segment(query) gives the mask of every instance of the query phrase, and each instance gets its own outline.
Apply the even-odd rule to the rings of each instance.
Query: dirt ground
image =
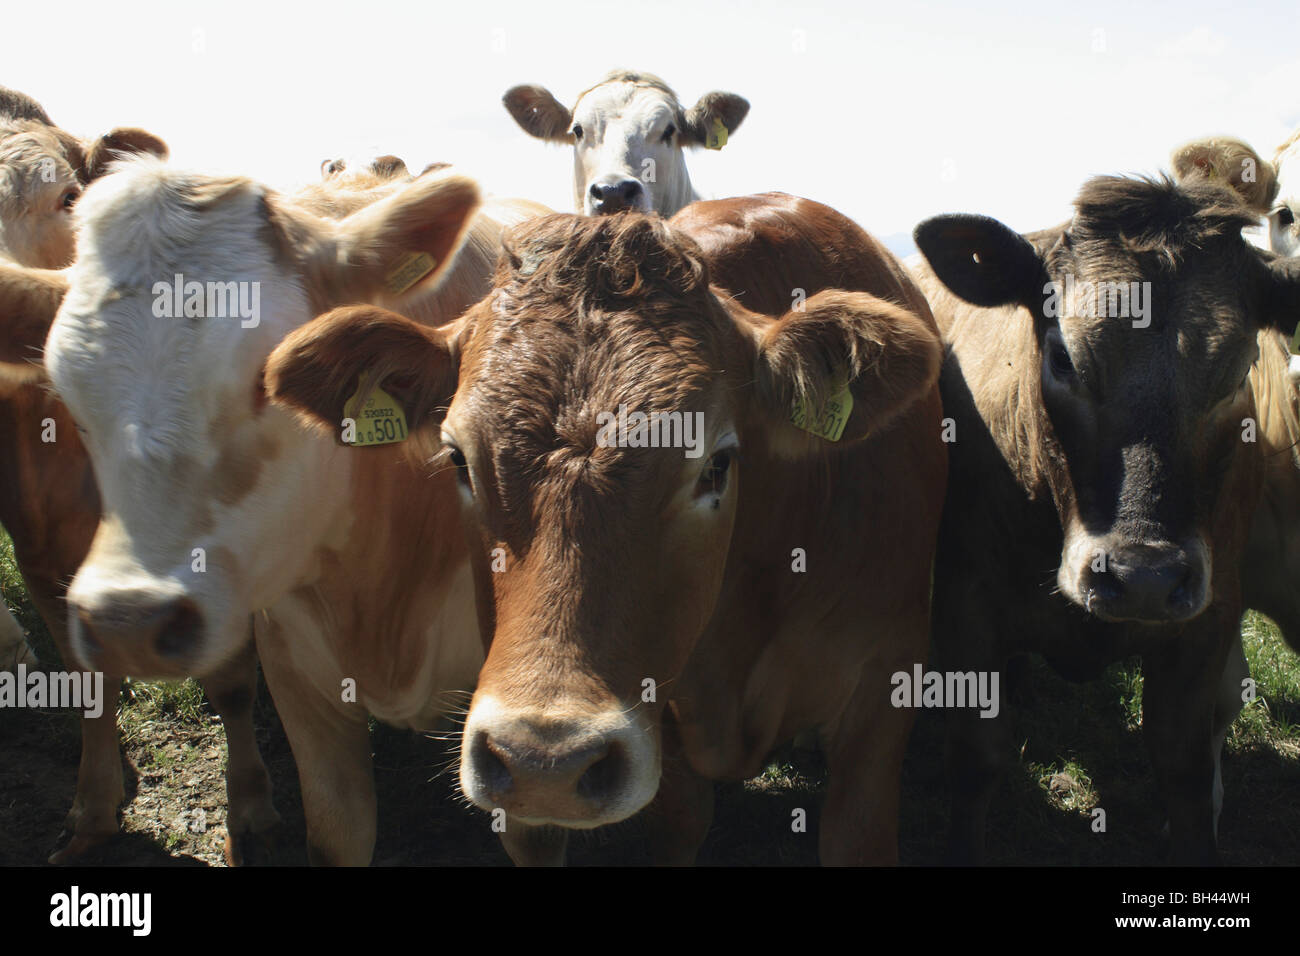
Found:
[[[1031,697],[1016,717],[1022,751],[990,812],[989,862],[1007,865],[1153,864],[1162,859],[1161,815],[1140,733],[1119,701],[1117,677],[1083,686],[1066,684],[1041,665],[1032,672]],[[196,718],[165,717],[134,727],[126,749],[128,798],[122,812],[123,835],[84,857],[84,864],[111,866],[223,866],[225,741],[220,723],[206,706]],[[509,865],[485,814],[463,807],[451,786],[455,758],[447,744],[422,735],[376,726],[372,734],[379,805],[378,865]],[[816,752],[790,750],[777,755],[763,776],[742,784],[719,785],[715,820],[698,862],[710,865],[809,865],[817,863],[818,807],[826,773]],[[59,840],[61,824],[73,794],[79,748],[75,722],[66,712],[0,711],[0,865],[42,865]],[[1300,864],[1300,755],[1292,743],[1237,745],[1224,760],[1226,804],[1220,824],[1220,844],[1226,863],[1238,865]],[[900,840],[903,864],[940,864],[947,816],[942,765],[942,716],[922,710],[906,762]],[[283,822],[267,849],[267,864],[305,865],[305,835],[294,760],[264,686],[256,710],[259,744],[270,769]],[[577,865],[643,863],[645,844],[635,820],[572,839],[569,860]],[[792,832],[792,810],[808,810],[808,832]],[[1106,833],[1093,832],[1091,807],[1106,809]]]

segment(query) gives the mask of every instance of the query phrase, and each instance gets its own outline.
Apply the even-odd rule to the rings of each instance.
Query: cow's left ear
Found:
[[[1261,324],[1279,329],[1289,338],[1294,337],[1300,318],[1300,257],[1276,258],[1266,261],[1267,272],[1263,284]]]
[[[132,154],[147,153],[165,160],[169,154],[169,149],[163,140],[153,134],[138,128],[116,128],[87,144],[81,174],[83,181],[89,183],[103,175],[112,163]]]
[[[889,424],[936,385],[942,359],[942,348],[937,334],[923,318],[901,306],[866,293],[827,290],[808,299],[801,310],[792,311],[759,332],[756,383],[762,413],[769,423],[773,450],[790,458],[809,453],[833,442],[842,444],[859,440]]]
[[[936,275],[955,295],[976,306],[989,307],[1020,304],[1035,312],[1041,309],[1048,279],[1043,262],[1035,248],[1022,236],[996,220],[983,216],[963,214],[938,216],[922,222],[914,231],[914,240]]]
[[[270,353],[263,371],[266,394],[271,401],[295,411],[307,425],[342,442],[346,405],[361,387],[383,389],[400,405],[410,434],[440,423],[457,385],[458,363],[448,332],[420,325],[396,313],[369,304],[339,307],[294,330]]]
[[[749,101],[735,94],[716,91],[704,95],[687,113],[683,137],[688,143],[720,150],[746,117],[750,107]]]

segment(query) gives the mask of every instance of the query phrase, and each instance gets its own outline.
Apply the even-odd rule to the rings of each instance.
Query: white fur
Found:
[[[641,182],[643,191],[637,208],[670,216],[699,197],[692,186],[680,140],[681,130],[666,143],[663,135],[670,124],[680,127],[681,107],[663,90],[626,81],[604,82],[585,94],[574,107],[574,124],[582,126],[583,136],[575,143],[574,206],[589,215],[596,213],[591,185],[631,179]]]
[[[1269,247],[1281,256],[1294,256],[1300,253],[1300,137],[1296,137],[1294,141],[1274,160],[1278,178],[1279,190],[1273,211],[1267,216]],[[1290,210],[1293,222],[1285,226],[1280,222],[1279,213],[1283,206]]]

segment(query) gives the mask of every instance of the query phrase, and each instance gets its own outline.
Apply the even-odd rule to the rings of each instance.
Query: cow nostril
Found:
[[[179,658],[190,654],[199,642],[202,629],[202,614],[190,600],[182,599],[165,612],[155,640],[155,649],[160,656],[170,658]]]
[[[593,198],[597,200],[600,200],[604,198],[604,188],[602,184],[598,183],[593,183],[590,188],[590,192]]]
[[[577,790],[580,796],[593,801],[602,801],[608,799],[618,787],[625,776],[627,762],[622,746],[613,743],[608,749],[605,754],[588,768],[578,781]]]
[[[642,190],[641,184],[635,180],[627,180],[620,184],[619,189],[619,193],[625,201],[630,201],[638,197]]]
[[[1089,581],[1090,589],[1101,599],[1107,601],[1115,601],[1124,595],[1124,586],[1116,575],[1104,572],[1092,574]]]
[[[1191,595],[1193,574],[1191,567],[1184,567],[1176,585],[1170,592],[1167,601],[1169,607],[1178,607],[1189,603]]]
[[[486,732],[480,732],[475,737],[471,745],[471,751],[475,774],[484,785],[488,792],[495,796],[499,796],[509,792],[513,783],[511,772],[494,748]]]

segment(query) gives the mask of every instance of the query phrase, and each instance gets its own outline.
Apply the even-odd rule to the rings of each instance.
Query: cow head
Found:
[[[687,111],[664,81],[650,74],[614,70],[600,83],[580,95],[573,111],[566,109],[544,87],[529,85],[515,86],[504,95],[504,105],[522,128],[532,136],[548,141],[572,144],[575,148],[574,207],[591,216],[631,209],[671,216],[695,198],[685,164],[684,148],[700,146],[720,148],[748,114],[749,102],[733,93],[709,92]]]
[[[1242,455],[1254,408],[1248,373],[1257,356],[1256,333],[1262,327],[1295,328],[1300,289],[1295,263],[1276,262],[1244,242],[1239,231],[1254,220],[1230,190],[1210,183],[1155,181],[1102,177],[1085,184],[1069,225],[1036,236],[1033,244],[994,220],[975,216],[942,216],[920,224],[915,239],[937,275],[956,295],[979,306],[1023,305],[1032,314],[1035,352],[1024,361],[1018,399],[1034,432],[1020,437],[1047,477],[1065,536],[1056,582],[1062,595],[1104,620],[1159,623],[1187,620],[1202,612],[1212,598],[1213,542],[1220,534],[1221,491]]]
[[[1277,201],[1268,212],[1269,236],[1269,245],[1274,252],[1283,256],[1300,256],[1300,129],[1279,149],[1273,163],[1278,172],[1279,192]]]
[[[91,187],[79,205],[78,260],[46,346],[46,363],[51,379],[81,427],[103,496],[103,516],[89,554],[68,590],[72,642],[78,657],[99,668],[144,675],[201,675],[235,653],[246,639],[248,614],[275,601],[316,560],[315,545],[357,520],[339,493],[355,454],[303,433],[285,412],[267,407],[261,378],[264,359],[285,334],[331,305],[393,293],[393,275],[410,276],[409,262],[424,262],[435,283],[452,263],[479,199],[475,184],[460,176],[428,177],[340,221],[316,218],[253,182],[185,174],[154,160],[135,160]]]
[[[160,139],[142,130],[122,127],[86,143],[53,126],[41,106],[23,94],[0,87],[0,255],[27,266],[57,270],[71,263],[76,247],[70,212],[86,185],[103,174],[113,160],[132,153],[146,152],[165,157],[168,149]]]
[[[267,363],[268,394],[324,427],[335,428],[342,403],[362,370],[374,370],[439,450],[434,464],[456,470],[470,526],[478,530],[476,577],[488,655],[465,727],[460,781],[470,800],[527,822],[586,828],[618,821],[640,810],[657,792],[660,767],[660,717],[677,677],[714,612],[732,544],[733,527],[747,468],[763,469],[774,455],[790,460],[837,453],[826,440],[792,425],[792,407],[823,408],[823,399],[847,388],[854,399],[838,448],[888,423],[933,386],[940,362],[939,342],[923,320],[899,307],[862,293],[822,292],[779,320],[757,316],[711,290],[699,247],[656,217],[627,213],[612,217],[548,216],[520,226],[508,237],[493,292],[449,329],[431,330],[369,307],[337,310],[288,337]],[[659,690],[652,703],[644,693],[651,679]]]

